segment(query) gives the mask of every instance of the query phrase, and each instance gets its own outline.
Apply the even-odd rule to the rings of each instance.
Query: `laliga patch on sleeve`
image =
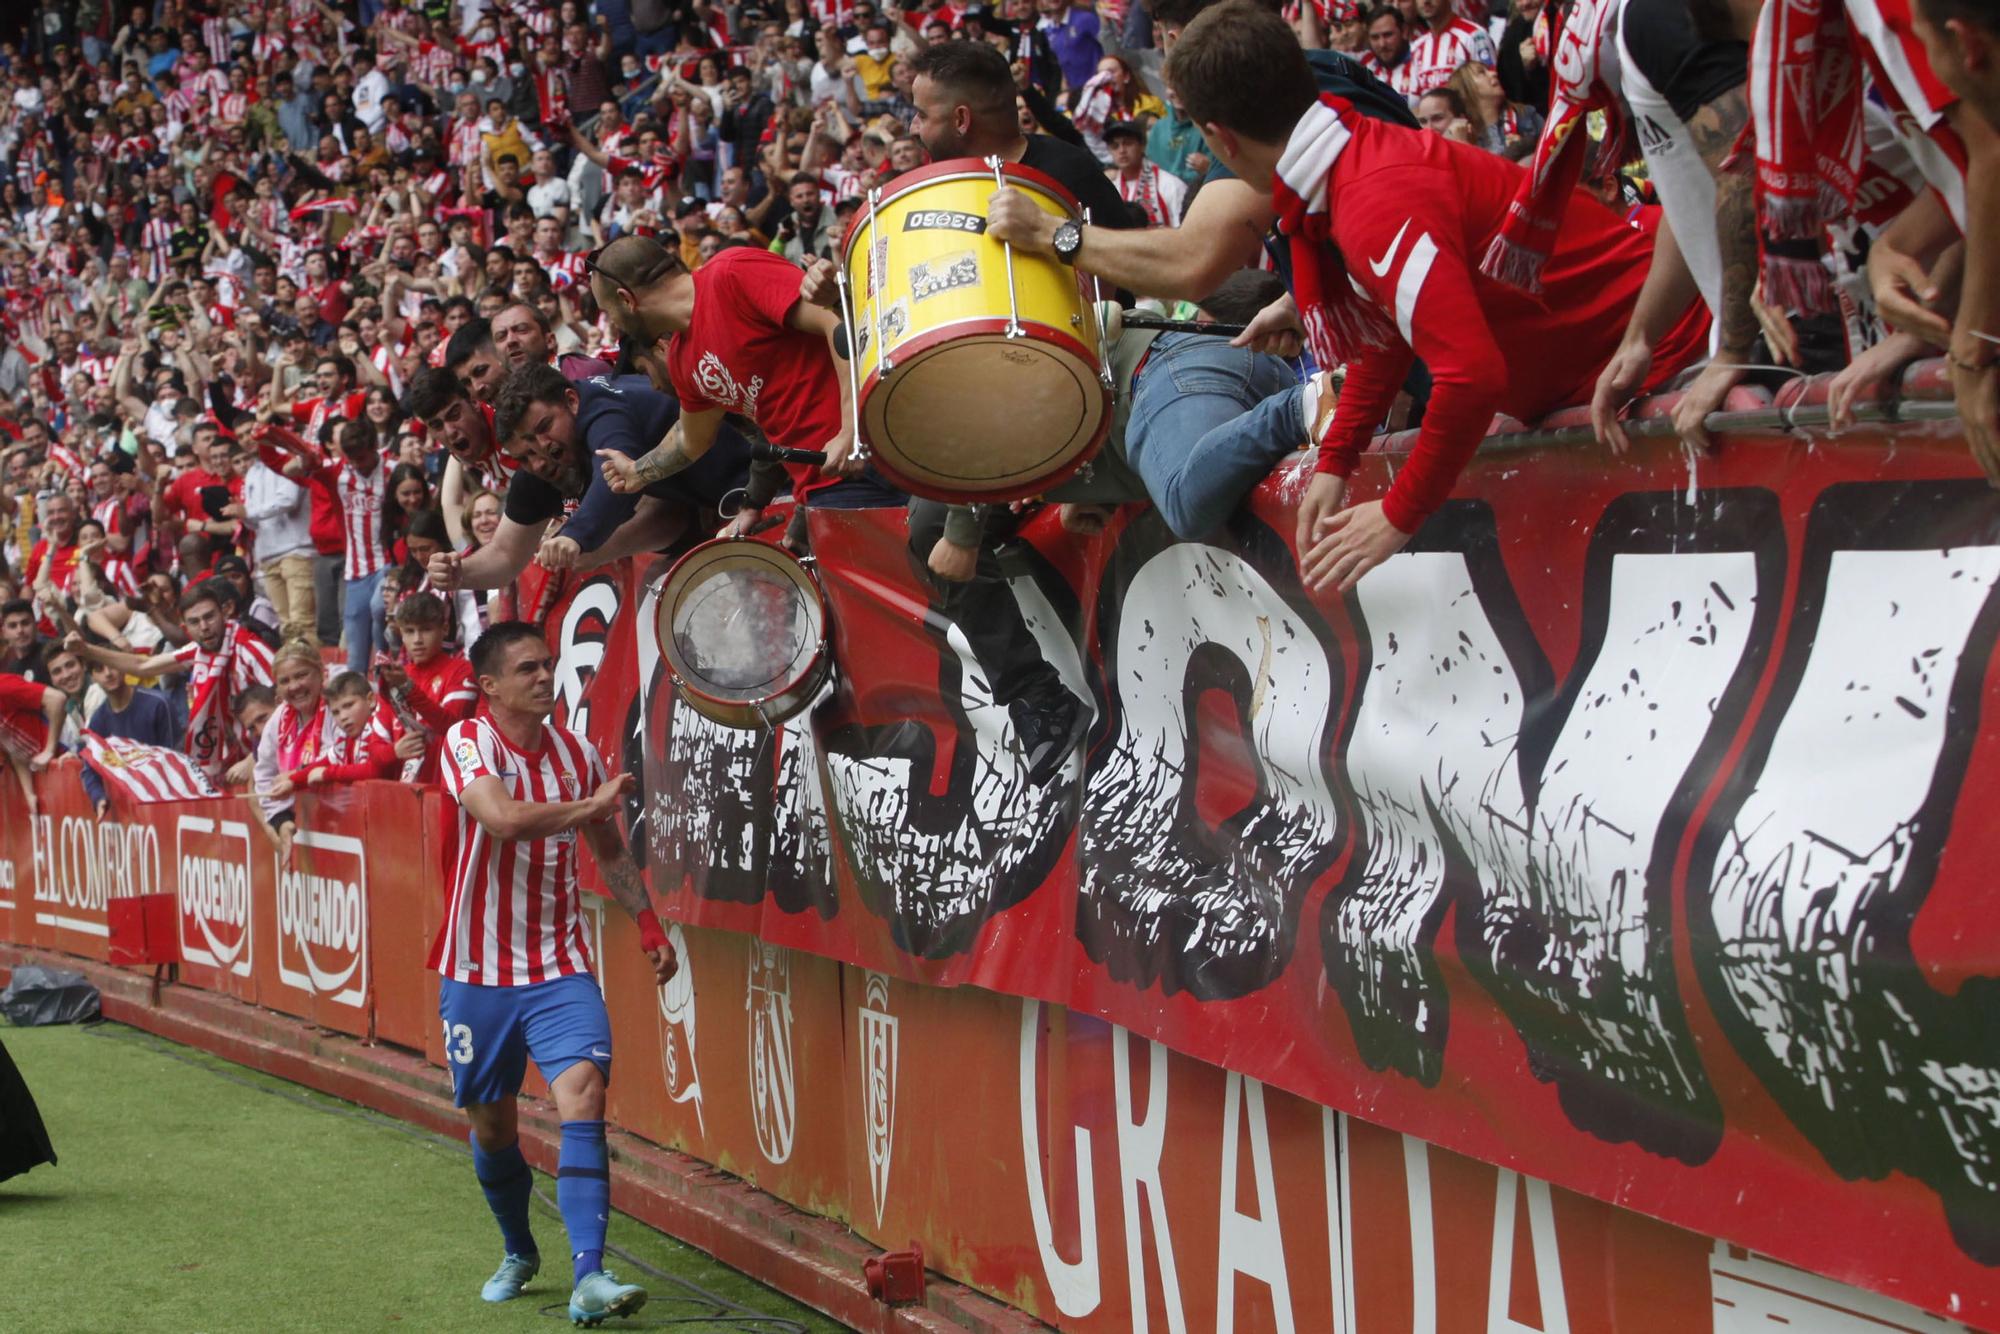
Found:
[[[461,737],[454,743],[453,756],[455,763],[462,772],[475,772],[484,766],[477,745],[469,737]]]

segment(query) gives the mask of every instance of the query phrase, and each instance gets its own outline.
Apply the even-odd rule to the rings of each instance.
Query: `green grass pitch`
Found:
[[[551,1179],[538,1173],[534,1228],[546,1259],[542,1275],[514,1302],[491,1307],[476,1294],[501,1257],[498,1237],[463,1145],[136,1030],[108,1023],[90,1028],[5,1029],[1,1037],[35,1094],[61,1162],[0,1183],[0,1331],[136,1331],[565,1330],[570,1269]],[[790,1334],[843,1328],[692,1249],[619,1214],[611,1223],[609,1242],[672,1277],[660,1279],[608,1254],[619,1278],[648,1286],[652,1301],[635,1319],[607,1321],[604,1330],[658,1328]]]

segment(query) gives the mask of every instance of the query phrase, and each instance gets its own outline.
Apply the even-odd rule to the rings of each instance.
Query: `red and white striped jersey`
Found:
[[[183,85],[184,90],[196,99],[197,114],[215,108],[230,91],[227,76],[219,69],[211,68],[191,78]]]
[[[373,472],[363,475],[343,458],[337,458],[328,465],[332,473],[336,494],[342,507],[346,542],[345,579],[352,580],[371,576],[387,562],[380,538],[382,509],[391,465],[386,458],[378,456]]]
[[[1420,96],[1444,85],[1461,65],[1476,62],[1491,67],[1496,64],[1496,55],[1491,37],[1485,29],[1465,19],[1455,17],[1441,33],[1426,29],[1411,41],[1408,67],[1412,70],[1410,96]]]
[[[483,145],[480,129],[480,121],[476,118],[471,120],[454,119],[449,126],[446,150],[448,163],[457,168],[480,161]]]
[[[216,116],[219,121],[232,125],[239,124],[245,119],[250,102],[248,93],[226,92],[217,101]]]
[[[140,595],[140,585],[131,560],[121,556],[108,556],[102,560],[101,565],[105,581],[114,593],[122,597],[136,597]]]
[[[529,985],[564,975],[591,972],[592,964],[583,929],[577,877],[577,833],[573,830],[532,842],[495,840],[460,804],[456,815],[457,851],[444,921],[429,966],[461,983],[497,986]],[[566,802],[584,799],[608,778],[602,759],[587,740],[546,721],[537,750],[522,752],[506,739],[491,718],[481,716],[454,723],[446,732],[442,768],[447,791],[457,801],[477,779],[496,777],[512,800],[524,802]]]
[[[171,237],[175,229],[173,222],[165,216],[156,215],[145,224],[141,234],[141,245],[147,257],[149,281],[160,282],[170,270],[169,259]]]
[[[549,276],[551,286],[559,290],[582,282],[585,276],[585,255],[581,252],[558,251],[553,257],[538,252],[533,256]]]
[[[521,0],[513,0],[510,6],[515,16],[519,18],[529,30],[541,37],[557,31],[557,17],[553,10],[540,4],[525,3]]]
[[[446,85],[459,56],[455,48],[427,40],[418,42],[415,55],[408,62],[410,76],[415,82],[441,87]]]
[[[273,60],[288,48],[290,44],[288,37],[284,34],[261,33],[254,38],[251,49],[252,56],[260,66]]]
[[[202,39],[213,65],[226,66],[231,59],[231,41],[229,20],[221,17],[204,17],[201,22]]]
[[[1416,95],[1413,90],[1417,67],[1416,62],[1407,56],[1402,63],[1392,69],[1385,66],[1371,51],[1361,58],[1362,65],[1370,73],[1396,91],[1413,100]]]

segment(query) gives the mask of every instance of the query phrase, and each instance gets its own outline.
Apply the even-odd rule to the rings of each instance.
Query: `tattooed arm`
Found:
[[[1706,449],[1712,444],[1704,423],[1708,415],[1722,406],[1730,390],[1743,378],[1742,366],[1750,356],[1760,328],[1752,304],[1759,265],[1752,168],[1747,155],[1733,152],[1749,117],[1746,87],[1740,85],[1703,106],[1688,123],[1691,140],[1714,179],[1716,190],[1714,219],[1722,272],[1721,308],[1714,312],[1718,335],[1716,356],[1688,388],[1674,412],[1674,425],[1682,439]]]
[[[1688,124],[1692,142],[1710,171],[1716,184],[1715,220],[1723,273],[1721,309],[1715,312],[1719,333],[1718,359],[1740,361],[1748,356],[1760,329],[1750,304],[1758,270],[1758,239],[1753,193],[1753,170],[1746,154],[1729,161],[1749,114],[1745,87],[1739,86],[1704,106]]]
[[[656,983],[663,985],[678,971],[678,962],[673,946],[665,935],[652,908],[647,890],[624,843],[614,814],[610,819],[581,826],[583,838],[610,893],[639,925],[642,947],[654,969]]]
[[[613,450],[597,450],[605,480],[612,490],[621,493],[636,492],[685,469],[707,452],[717,437],[725,416],[722,409],[684,410],[660,444],[643,456],[635,459]]]

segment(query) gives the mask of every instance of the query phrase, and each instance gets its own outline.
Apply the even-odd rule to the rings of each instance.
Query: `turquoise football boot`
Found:
[[[576,1285],[569,1303],[569,1315],[576,1326],[591,1327],[600,1326],[607,1317],[632,1315],[642,1308],[648,1299],[648,1293],[638,1285],[620,1284],[609,1270],[599,1270],[585,1275]]]
[[[538,1255],[520,1255],[508,1253],[493,1276],[486,1281],[481,1290],[482,1300],[492,1303],[504,1302],[519,1296],[525,1287],[538,1273],[540,1260]]]

